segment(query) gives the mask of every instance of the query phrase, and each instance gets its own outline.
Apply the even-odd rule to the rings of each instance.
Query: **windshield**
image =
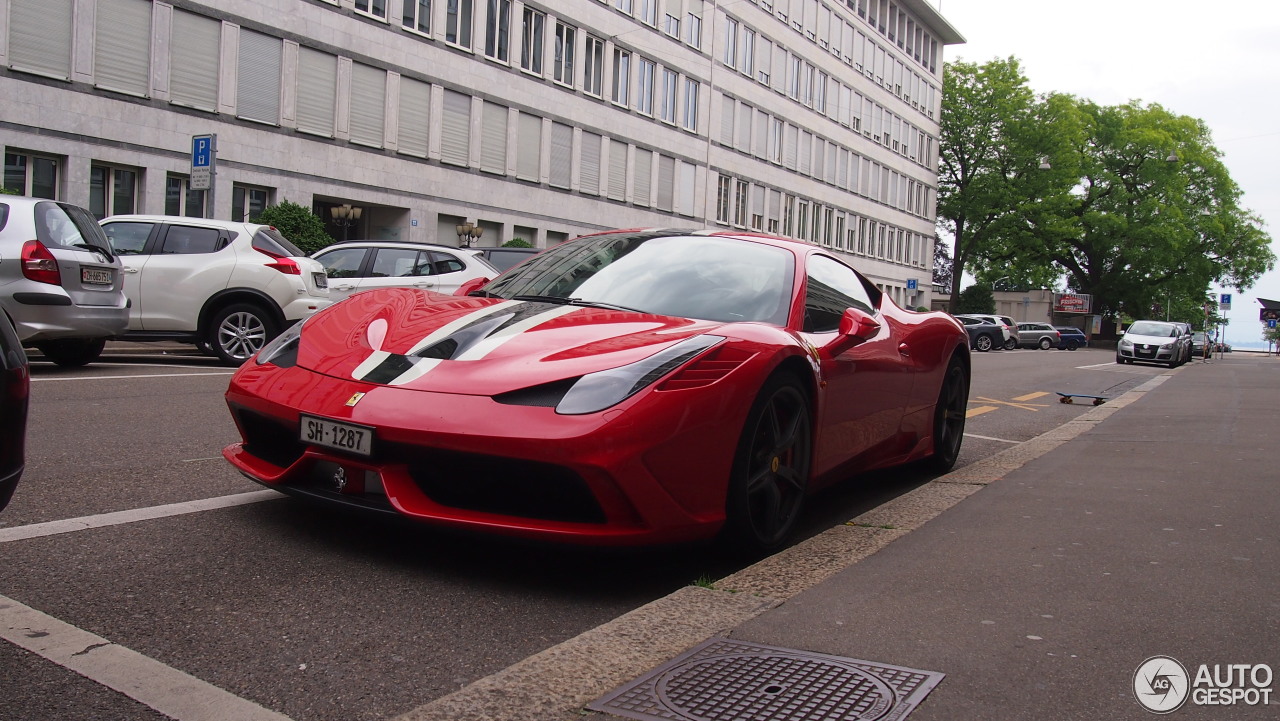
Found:
[[[1179,334],[1177,327],[1167,323],[1144,321],[1140,321],[1135,323],[1126,331],[1131,334],[1158,337],[1177,337]]]
[[[726,322],[757,321],[785,325],[789,313],[794,271],[794,255],[782,248],[734,238],[647,233],[616,233],[579,239],[546,250],[484,288],[485,293],[504,298],[538,297],[624,308],[649,313]]]
[[[35,208],[35,222],[37,239],[48,247],[83,248],[88,246],[99,250],[108,256],[112,256],[111,246],[98,222],[85,210],[77,206],[50,201],[38,203]]]

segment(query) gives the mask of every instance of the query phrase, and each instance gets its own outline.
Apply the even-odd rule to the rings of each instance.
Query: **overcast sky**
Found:
[[[1018,58],[1034,92],[1064,92],[1112,106],[1131,100],[1160,104],[1172,112],[1204,119],[1232,177],[1244,191],[1242,205],[1260,215],[1274,240],[1272,250],[1280,257],[1280,0],[929,0],[968,42],[945,47],[944,59],[980,62],[1011,56]],[[1265,275],[1252,289],[1214,289],[1234,295],[1226,337],[1230,343],[1260,342],[1257,296],[1280,301],[1280,268]]]

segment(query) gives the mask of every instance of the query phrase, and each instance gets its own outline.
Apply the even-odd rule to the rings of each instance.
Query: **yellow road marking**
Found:
[[[981,406],[976,408],[968,409],[966,413],[966,418],[970,418],[979,415],[996,410],[998,409],[994,406]]]
[[[1048,407],[1047,404],[1033,404],[1010,402],[978,396],[977,400],[987,403],[1014,407],[1035,412],[1038,412],[1036,408],[1041,408]]]
[[[1029,401],[1041,397],[1049,395],[1047,392],[1035,392],[1014,398],[1011,400],[1018,401]]]

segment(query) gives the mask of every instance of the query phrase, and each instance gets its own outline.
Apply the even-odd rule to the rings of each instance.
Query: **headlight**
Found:
[[[1173,342],[1167,343],[1161,345],[1161,350],[1168,350],[1173,348],[1177,341]]]
[[[556,407],[557,413],[569,415],[594,413],[617,404],[653,383],[706,350],[723,341],[723,336],[703,335],[688,339],[633,364],[586,375],[579,379],[562,398]]]
[[[1119,346],[1122,348],[1131,348],[1133,345],[1132,341],[1122,337],[1119,342]]]
[[[272,364],[282,368],[292,367],[296,365],[301,333],[306,321],[292,325],[263,347],[256,356],[257,365]]]

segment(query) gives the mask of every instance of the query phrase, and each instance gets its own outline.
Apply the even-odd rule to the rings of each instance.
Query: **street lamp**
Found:
[[[349,204],[342,204],[330,208],[333,223],[342,228],[342,241],[345,242],[348,238],[348,232],[350,228],[357,225],[362,215],[362,208],[353,206]]]
[[[472,242],[479,239],[483,233],[483,228],[465,221],[464,223],[456,225],[455,229],[458,236],[460,247],[467,248],[471,247]]]

